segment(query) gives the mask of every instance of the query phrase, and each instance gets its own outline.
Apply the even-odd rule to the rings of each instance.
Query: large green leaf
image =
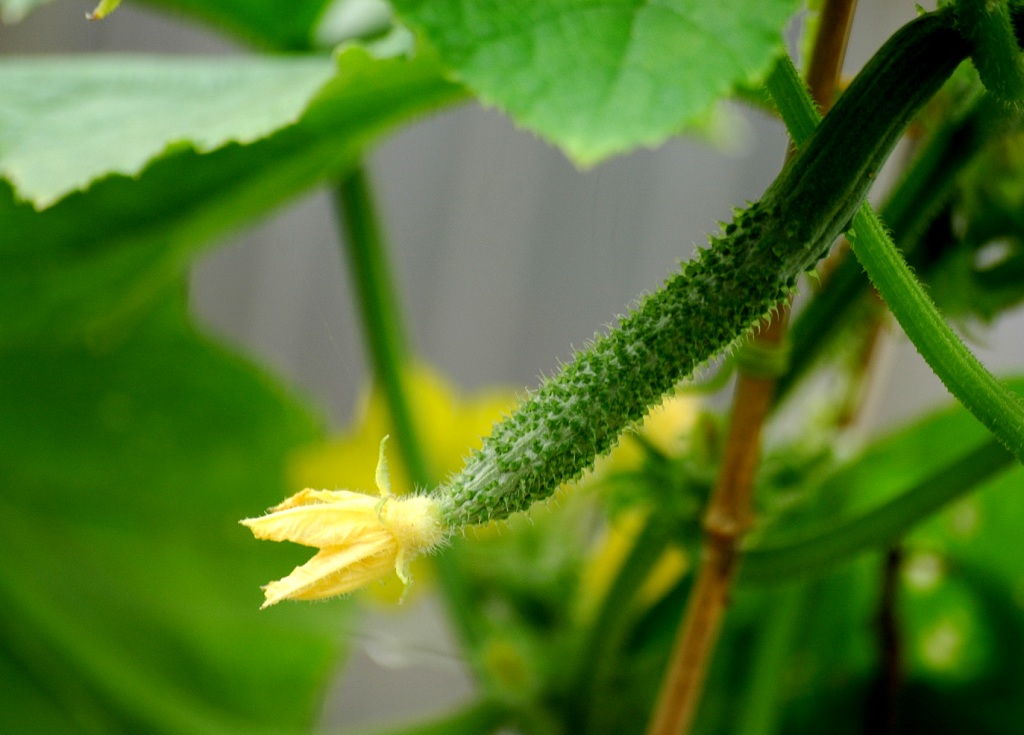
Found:
[[[226,230],[259,215],[306,189],[344,171],[368,143],[387,128],[463,96],[460,88],[442,79],[434,62],[424,58],[376,58],[362,48],[351,48],[339,55],[337,73],[319,92],[296,123],[249,144],[230,143],[203,155],[191,145],[172,148],[147,166],[136,178],[112,175],[38,213],[27,203],[17,201],[10,187],[0,184],[0,314],[18,315],[0,320],[0,344],[30,341],[44,333],[47,339],[69,340],[105,332],[114,325],[129,321],[182,273],[195,249]],[[31,124],[50,125],[32,116],[22,100],[5,99],[5,108],[26,109],[24,116]],[[112,110],[104,126],[116,126],[119,110]],[[64,89],[64,82],[52,77],[49,88]],[[62,67],[70,73],[79,61],[69,59]],[[7,144],[0,130],[0,150]],[[176,62],[168,62],[171,69],[182,69]]]
[[[762,73],[782,47],[780,29],[799,4],[798,0],[665,0],[655,3],[642,0],[528,0],[512,3],[495,0],[394,0],[393,4],[407,22],[427,35],[451,70],[485,102],[500,107],[521,124],[561,147],[577,162],[586,166],[635,147],[656,145],[709,111],[714,102],[740,83],[748,83]]]
[[[5,61],[0,69],[0,175],[12,183],[17,195],[41,209],[109,174],[137,175],[150,161],[173,147],[190,147],[203,154],[231,143],[249,144],[297,121],[317,92],[333,76],[337,68],[330,58],[296,57],[173,58],[96,56],[83,58],[31,57]]]
[[[293,450],[318,438],[317,423],[264,375],[187,328],[180,291],[173,306],[150,314],[132,333],[102,347],[17,347],[0,350],[0,530],[4,540],[0,573],[0,707],[13,732],[184,733],[298,732],[307,728],[317,712],[317,699],[339,653],[338,622],[345,605],[295,606],[260,613],[260,585],[301,558],[302,550],[254,543],[236,521],[274,503],[286,494],[285,466]]]

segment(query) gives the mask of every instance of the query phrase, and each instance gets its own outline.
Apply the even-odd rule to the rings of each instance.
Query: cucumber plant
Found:
[[[303,1],[151,0],[250,43],[259,52],[229,60],[0,57],[0,467],[6,564],[0,565],[0,701],[14,732],[318,732],[319,693],[346,644],[333,632],[363,599],[351,592],[395,571],[404,586],[429,562],[477,689],[463,708],[393,732],[680,733],[861,731],[1007,732],[1024,718],[1018,553],[1024,426],[1019,380],[999,381],[976,360],[938,310],[991,320],[1021,301],[1024,243],[1021,101],[1024,97],[1023,5],[997,0],[957,0],[920,13],[882,44],[822,119],[780,41],[797,0],[624,2],[526,0],[514,8],[483,0]],[[474,413],[428,380],[412,356],[363,157],[381,135],[425,113],[469,99],[495,106],[584,166],[667,140],[729,95],[780,117],[795,146],[775,181],[688,261],[504,415],[461,461],[444,460],[439,430],[459,449],[473,442],[437,412]],[[205,245],[304,189],[325,183],[334,189],[377,389],[362,429],[320,451],[337,476],[286,475],[325,433],[304,402],[193,324],[186,305],[187,264]],[[883,301],[960,406],[922,419],[851,454],[837,451],[884,313]],[[693,376],[723,357],[718,372],[756,381],[764,412],[823,402],[811,377],[826,375],[845,387],[826,409],[796,411],[795,428],[769,442],[751,479],[757,521],[719,512],[735,444],[757,459],[759,434],[726,430],[751,419],[737,407],[729,418],[693,397],[717,388]],[[846,35],[852,15],[850,0],[821,0],[804,19],[808,44]],[[916,150],[877,215],[864,201],[884,163],[910,129]],[[232,522],[241,517],[259,537],[316,547],[312,560],[293,556],[288,545],[252,544]],[[647,415],[665,400],[691,418],[665,435]],[[41,2],[0,0],[4,19],[19,19]],[[261,613],[257,585],[298,561],[292,574],[267,586]],[[383,434],[393,435],[395,480],[389,474]],[[843,261],[833,245],[845,234],[854,252]],[[793,295],[811,290],[786,326]],[[836,75],[812,54],[810,74]],[[125,13],[106,1],[92,17]],[[559,492],[559,508],[533,509]],[[294,602],[344,595],[321,606]],[[375,464],[375,475],[345,474]]]

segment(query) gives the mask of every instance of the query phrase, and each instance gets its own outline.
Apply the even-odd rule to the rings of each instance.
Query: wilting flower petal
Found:
[[[265,607],[286,599],[315,600],[347,593],[383,576],[393,568],[404,583],[409,583],[407,564],[412,557],[431,550],[443,541],[444,536],[436,501],[426,496],[395,497],[391,495],[384,449],[386,438],[381,441],[376,478],[380,498],[348,490],[334,491],[306,489],[287,499],[260,518],[241,520],[260,539],[292,542],[321,549],[313,558],[286,577],[265,586]]]

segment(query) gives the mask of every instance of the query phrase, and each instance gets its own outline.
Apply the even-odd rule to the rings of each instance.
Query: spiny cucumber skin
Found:
[[[968,46],[955,29],[953,15],[949,12],[925,15],[898,31],[867,68],[872,73],[859,77],[761,199],[737,217],[713,243],[621,321],[619,327],[598,338],[494,428],[462,470],[431,493],[438,499],[443,523],[451,529],[503,518],[550,496],[560,484],[579,478],[585,469],[614,446],[619,435],[695,369],[752,330],[794,287],[796,277],[819,259],[859,207],[873,178],[909,121],[966,55]]]
[[[510,417],[498,424],[463,469],[438,490],[443,521],[450,529],[502,518],[549,496],[561,483],[577,479],[595,459],[611,450],[624,428],[640,420],[647,411],[695,369],[753,327],[793,290],[796,272],[785,272],[780,259],[767,244],[773,239],[765,230],[765,222],[778,219],[757,203],[740,214],[724,235],[712,241],[712,247],[688,264],[606,335],[596,337],[593,343],[527,399]]]

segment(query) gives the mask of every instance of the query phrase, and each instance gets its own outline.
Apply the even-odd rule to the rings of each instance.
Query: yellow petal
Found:
[[[328,490],[316,490],[308,488],[291,496],[267,512],[275,512],[298,506],[319,503],[325,503],[341,501],[348,497],[353,491],[341,490],[330,491]]]
[[[367,488],[374,481],[382,498],[344,490],[302,490],[269,511],[267,516],[243,521],[258,538],[299,543],[326,550],[359,543],[382,529],[391,535],[395,545],[394,553],[383,554],[391,563],[380,563],[380,559],[353,561],[342,576],[346,584],[337,586],[322,580],[312,586],[325,596],[344,593],[343,588],[358,579],[367,581],[395,570],[400,581],[408,583],[410,559],[430,551],[443,542],[445,536],[434,502],[416,494],[401,460],[388,465],[380,437],[390,430],[386,401],[378,388],[366,396],[352,432],[337,440],[298,455],[291,474],[294,484]],[[472,447],[477,447],[493,422],[516,401],[511,391],[493,391],[463,398],[445,381],[426,366],[414,366],[409,373],[413,414],[432,465],[431,470],[439,475],[457,469]],[[288,576],[266,588],[275,601],[301,594],[297,589],[307,587]],[[331,575],[330,567],[321,558],[313,568],[314,574]]]
[[[377,476],[382,496],[378,498],[349,491],[320,491],[307,489],[291,497],[262,517],[242,521],[257,538],[279,541],[290,541],[321,549],[314,557],[287,576],[266,586],[264,607],[275,604],[283,599],[313,600],[344,594],[354,590],[394,569],[403,583],[409,584],[408,563],[413,557],[431,550],[443,542],[445,534],[441,521],[438,501],[428,496],[394,497],[389,494],[383,440],[380,445]]]
[[[242,524],[250,528],[255,536],[260,539],[278,541],[289,541],[307,546],[322,548],[357,542],[362,535],[383,531],[378,515],[379,499],[359,493],[339,491],[345,495],[332,502],[319,502],[296,505],[280,510],[275,510],[262,517],[243,520]]]
[[[373,541],[349,546],[323,549],[307,562],[294,570],[287,577],[264,586],[265,600],[263,609],[284,599],[309,600],[323,599],[348,593],[386,574],[394,567],[397,548],[391,537],[381,535]]]

